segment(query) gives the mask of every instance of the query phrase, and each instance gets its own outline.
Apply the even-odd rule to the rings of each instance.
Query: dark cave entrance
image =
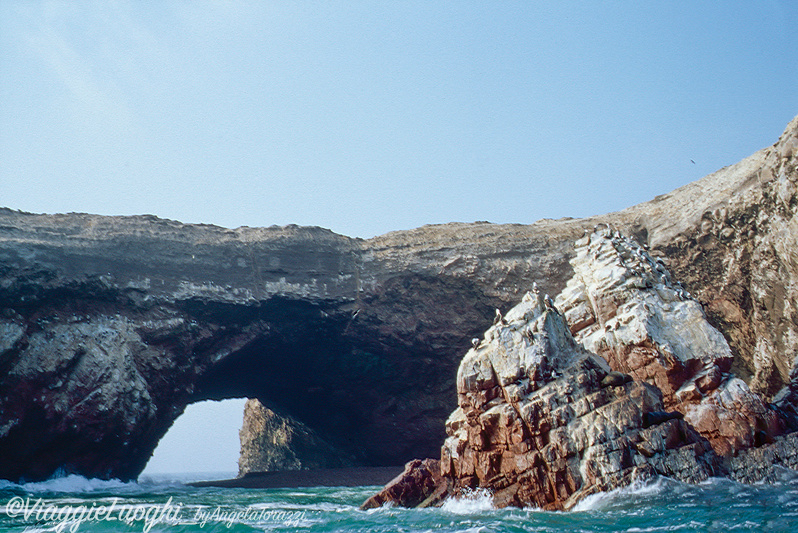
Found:
[[[262,407],[272,413],[266,418],[279,417],[283,426],[287,424],[296,431],[313,434],[312,440],[320,440],[327,443],[331,455],[351,457],[354,465],[368,465],[383,462],[362,448],[364,429],[374,424],[373,408],[386,400],[373,392],[375,379],[384,380],[386,376],[379,356],[355,348],[340,332],[346,330],[346,325],[301,321],[270,321],[256,338],[212,367],[198,380],[192,401],[217,400],[243,396],[258,400]]]
[[[380,321],[350,305],[310,303],[306,301],[276,298],[249,308],[232,308],[219,304],[194,303],[187,311],[204,322],[217,324],[220,335],[205,348],[215,353],[225,346],[237,347],[198,377],[189,403],[243,397],[257,399],[266,408],[312,437],[308,442],[324,441],[334,465],[339,457],[348,457],[354,466],[395,466],[417,457],[437,457],[444,437],[443,422],[454,407],[455,401],[453,383],[457,360],[444,358],[424,344],[409,346],[397,337],[382,334]]]

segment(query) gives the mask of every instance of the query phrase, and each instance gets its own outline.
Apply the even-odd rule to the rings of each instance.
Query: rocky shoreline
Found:
[[[464,356],[457,373],[458,406],[445,423],[447,435],[439,460],[412,461],[401,475],[363,505],[364,509],[390,504],[412,507],[439,506],[445,499],[478,489],[490,491],[495,506],[537,507],[546,510],[568,510],[588,495],[621,487],[658,475],[694,483],[725,475],[749,483],[774,478],[774,467],[798,467],[798,432],[784,436],[791,420],[780,408],[753,391],[731,370],[732,353],[723,335],[709,323],[702,308],[663,265],[636,242],[605,224],[577,241],[573,276],[556,300],[535,288],[504,316],[497,308],[495,322]]]

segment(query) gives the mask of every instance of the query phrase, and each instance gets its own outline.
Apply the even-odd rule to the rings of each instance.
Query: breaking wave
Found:
[[[606,492],[602,492],[590,495],[584,498],[573,507],[571,511],[580,512],[603,510],[611,506],[630,501],[636,501],[642,498],[650,498],[658,496],[667,490],[674,487],[672,486],[678,482],[659,477],[653,479],[644,481],[636,482],[631,485]]]
[[[0,489],[20,489],[28,493],[84,493],[105,492],[136,491],[140,489],[136,482],[124,482],[118,479],[104,480],[93,478],[87,478],[73,474],[57,477],[41,482],[13,483],[9,481],[0,481]]]
[[[453,497],[446,499],[441,508],[444,511],[454,514],[473,514],[496,509],[493,502],[493,497],[489,490],[483,489],[477,489],[466,493],[458,497]]]

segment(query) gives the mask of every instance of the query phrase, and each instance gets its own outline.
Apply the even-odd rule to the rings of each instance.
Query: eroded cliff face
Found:
[[[573,274],[574,240],[602,221],[648,245],[705,309],[709,320],[726,338],[733,358],[731,368],[752,388],[788,411],[795,407],[796,272],[795,223],[798,135],[798,120],[794,120],[776,145],[688,186],[621,212],[588,219],[544,221],[531,225],[450,224],[392,233],[366,241],[340,236],[319,228],[286,227],[226,229],[143,217],[104,217],[78,214],[34,215],[0,209],[0,477],[38,479],[60,470],[102,477],[135,478],[163,434],[188,403],[209,398],[254,397],[304,424],[328,443],[363,464],[386,465],[437,454],[444,436],[443,423],[455,405],[454,374],[470,339],[489,326],[495,308],[507,309],[536,281],[542,292],[559,294]]]
[[[0,476],[9,479],[41,479],[60,471],[99,477],[134,478],[141,471],[158,441],[187,404],[207,398],[253,397],[306,425],[322,440],[360,464],[394,465],[437,450],[444,433],[441,424],[454,402],[450,382],[462,347],[489,320],[494,307],[512,298],[513,286],[528,285],[536,274],[527,267],[531,257],[527,243],[545,240],[523,226],[504,228],[511,239],[497,245],[492,224],[446,226],[438,230],[422,230],[424,239],[387,236],[369,243],[339,236],[323,229],[295,227],[227,230],[208,226],[193,226],[147,217],[117,218],[86,215],[34,215],[1,210],[0,221]],[[467,258],[461,266],[449,264],[453,257]],[[470,241],[454,239],[462,228]]]
[[[441,504],[443,500],[477,488],[490,492],[494,505],[567,510],[589,494],[618,488],[657,475],[694,483],[725,474],[747,483],[774,478],[774,464],[795,468],[798,458],[795,433],[782,437],[790,416],[755,393],[731,369],[733,357],[725,339],[709,322],[699,303],[641,245],[604,225],[577,241],[573,276],[555,301],[535,288],[504,316],[497,310],[494,323],[464,356],[457,373],[458,406],[446,421],[447,436],[438,461],[410,462],[403,473],[362,506],[366,509],[389,503],[415,507]]]
[[[796,241],[798,234],[796,183],[798,178],[798,117],[789,124],[776,144],[737,164],[646,204],[618,213],[622,219],[635,218],[636,224],[646,229],[647,241],[655,255],[660,255],[671,272],[704,307],[711,322],[727,339],[734,355],[733,368],[752,388],[791,410],[795,403],[795,369],[796,331]]]

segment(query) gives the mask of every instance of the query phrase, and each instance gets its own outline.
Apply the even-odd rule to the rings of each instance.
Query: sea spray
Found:
[[[606,492],[599,492],[588,496],[579,501],[571,510],[571,512],[577,512],[598,511],[610,506],[614,503],[619,502],[628,502],[636,500],[642,497],[655,496],[666,490],[669,486],[673,487],[681,484],[680,483],[663,477],[657,477],[649,480],[635,482],[628,486],[619,488]]]
[[[55,477],[45,481],[24,483],[18,486],[27,492],[34,493],[43,493],[47,492],[56,493],[78,493],[109,492],[113,493],[129,489],[135,492],[140,487],[134,482],[124,482],[118,479],[104,480],[93,478],[87,478],[73,474],[61,477]]]
[[[478,488],[465,492],[457,497],[453,497],[446,499],[440,509],[453,514],[471,514],[478,513],[495,509],[493,501],[493,496],[491,492],[485,489]]]

